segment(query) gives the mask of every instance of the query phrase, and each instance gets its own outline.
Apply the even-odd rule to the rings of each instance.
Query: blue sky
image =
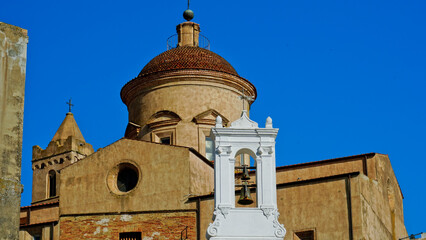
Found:
[[[263,125],[267,116],[271,116],[275,126],[280,128],[277,143],[278,166],[372,152],[388,154],[405,198],[404,203],[405,223],[409,233],[425,232],[426,198],[425,155],[426,137],[426,0],[403,1],[331,0],[264,1],[234,0],[199,1],[193,0],[190,7],[195,13],[194,21],[200,24],[202,33],[210,39],[212,50],[227,59],[239,73],[257,87],[258,98],[252,106],[251,118]],[[122,86],[136,76],[148,61],[166,49],[166,38],[175,33],[175,26],[183,21],[182,13],[186,8],[185,0],[173,1],[97,1],[40,1],[18,0],[3,2],[0,11],[0,21],[26,28],[29,32],[24,127],[22,182],[24,186],[21,205],[29,205],[31,201],[31,149],[33,145],[47,146],[68,110],[66,102],[71,96],[75,105],[73,111],[85,139],[97,149],[122,138],[127,122],[127,110],[118,95]]]

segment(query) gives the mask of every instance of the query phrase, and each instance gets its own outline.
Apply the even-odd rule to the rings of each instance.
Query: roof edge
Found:
[[[276,167],[276,170],[284,170],[302,167],[305,167],[319,165],[326,163],[332,163],[346,161],[350,161],[356,158],[364,157],[365,156],[370,157],[374,157],[377,153],[371,152],[373,153],[369,153],[354,155],[336,158],[321,160],[309,162],[295,164],[282,166]]]

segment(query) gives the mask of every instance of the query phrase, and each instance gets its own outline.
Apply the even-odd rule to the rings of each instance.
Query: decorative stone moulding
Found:
[[[107,180],[106,178],[107,185],[111,193],[116,195],[121,196],[125,195],[135,190],[138,186],[140,182],[141,176],[141,170],[137,164],[133,161],[129,160],[123,160],[111,169],[109,171],[107,175]]]
[[[213,215],[213,221],[208,228],[206,235],[207,239],[216,240],[235,240],[239,239],[264,240],[274,240],[283,239],[286,233],[284,226],[278,222],[279,213],[277,207],[275,159],[275,141],[278,131],[278,129],[272,127],[272,118],[267,118],[265,128],[259,128],[257,123],[249,119],[245,111],[243,111],[241,118],[231,123],[230,128],[224,128],[221,116],[217,116],[215,126],[211,131],[211,135],[214,139],[215,147],[215,209]],[[248,154],[255,160],[256,170],[256,208],[236,208],[235,203],[235,158],[240,154]]]
[[[228,124],[229,120],[227,119],[214,109],[211,109],[199,114],[192,119],[193,122],[197,124],[211,125],[215,125],[216,123],[215,118],[216,120],[217,116],[221,116],[222,121],[225,126]]]
[[[158,72],[136,77],[124,85],[120,93],[123,103],[129,106],[132,101],[140,95],[163,87],[172,86],[194,84],[206,86],[215,86],[219,85],[233,89],[238,94],[240,94],[241,89],[245,89],[246,93],[251,96],[257,96],[257,91],[253,84],[247,80],[237,75],[233,75],[225,72],[201,69],[176,69],[178,70]]]
[[[178,124],[181,119],[177,114],[171,111],[161,111],[156,113],[152,116],[150,118],[147,122],[148,127],[152,129],[158,128],[161,127],[172,126]]]

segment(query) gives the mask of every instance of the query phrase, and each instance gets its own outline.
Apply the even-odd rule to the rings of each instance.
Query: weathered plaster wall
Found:
[[[20,231],[19,234],[19,240],[33,240],[33,238],[29,232],[25,231]]]
[[[208,194],[214,191],[214,168],[209,165],[203,161],[200,160],[197,156],[190,152],[189,164],[190,162],[190,194],[195,195],[203,195]]]
[[[34,237],[39,237],[42,239],[55,240],[59,240],[59,224],[55,223],[47,223],[43,225],[37,225],[29,226],[21,228],[21,229],[19,233],[19,240],[34,240]]]
[[[300,185],[291,187],[279,188],[277,194],[278,200],[278,208],[281,214],[279,221],[283,223],[288,232],[284,240],[293,240],[293,232],[307,230],[315,230],[317,239],[348,239],[349,235],[348,231],[349,227],[348,218],[348,213],[344,180],[339,180],[313,184]]]
[[[55,206],[51,207],[43,207],[35,208],[31,209],[30,215],[30,219],[29,224],[36,224],[48,222],[58,221],[59,217],[59,206]]]
[[[286,166],[277,168],[277,183],[282,183],[306,180],[316,178],[325,177],[342,174],[356,172],[364,173],[364,164],[363,162],[364,158],[364,154],[356,157],[348,159],[344,158],[329,162],[325,161],[321,161],[310,163]],[[374,160],[372,161],[366,161],[366,168],[369,176],[373,178],[375,177]]]
[[[33,161],[46,158],[55,155],[71,151],[77,152],[83,155],[89,155],[94,152],[93,148],[90,144],[75,138],[74,136],[70,136],[65,140],[51,141],[46,149],[43,150],[40,146],[33,146],[33,150],[32,157]]]
[[[206,239],[206,234],[209,224],[213,223],[213,219],[214,203],[214,196],[210,196],[212,197],[205,198],[201,200],[200,201],[200,233],[201,239]]]
[[[33,171],[32,194],[32,204],[51,202],[56,201],[60,193],[60,187],[59,189],[60,181],[60,174],[59,170],[71,164],[71,161],[74,160],[73,155],[79,155],[78,153],[72,152],[62,154],[36,162],[33,161],[33,166],[37,164],[42,167],[33,167]],[[50,170],[54,170],[56,173],[56,196],[51,199],[48,195],[48,175]],[[40,164],[41,161],[44,164]]]
[[[185,200],[191,192],[191,182],[203,180],[191,177],[190,158],[190,152],[188,148],[165,145],[135,140],[122,139],[85,158],[79,162],[63,169],[61,173],[61,193],[60,198],[61,214],[73,214],[138,211],[149,211],[183,209],[195,209],[195,204],[185,204]],[[114,193],[108,186],[108,177],[113,168],[122,162],[130,162],[139,168],[141,173],[137,186],[129,192],[121,195]],[[205,189],[211,189],[205,183],[192,189],[198,192]],[[210,167],[203,163],[206,169]]]
[[[350,239],[350,231],[352,232],[353,239],[362,239],[369,240],[384,239],[395,240],[408,235],[405,229],[403,217],[402,195],[388,157],[381,154],[368,154],[358,156],[303,164],[278,168],[277,175],[277,199],[278,209],[281,214],[279,220],[287,230],[286,240],[295,240],[294,233],[299,231],[314,230],[316,239]],[[213,196],[206,196],[201,198],[200,206],[201,236],[205,234],[208,226],[212,221],[214,202]],[[252,198],[256,200],[255,194],[252,190]],[[350,230],[349,218],[353,222]],[[237,192],[236,201],[240,197]],[[350,203],[347,201],[350,195]],[[197,200],[193,197],[192,202]]]
[[[377,154],[375,158],[375,171],[377,177],[373,179],[364,177],[360,180],[361,186],[360,190],[361,194],[361,199],[363,231],[363,235],[364,239],[389,239],[396,240],[408,235],[405,228],[403,213],[403,198],[397,181],[388,157],[385,155]]]
[[[403,211],[402,194],[391,165],[387,155],[379,154],[369,154],[333,160],[323,161],[279,168],[277,172],[277,183],[287,183],[308,180],[317,178],[332,177],[333,175],[346,174],[353,172],[359,172],[359,176],[351,179],[351,195],[353,231],[354,239],[397,239],[401,237],[407,236],[403,216]],[[328,192],[327,188],[322,191]],[[318,219],[318,215],[313,217]],[[278,199],[279,204],[282,201]]]
[[[180,239],[182,231],[188,226],[187,235],[190,240],[196,240],[196,214],[193,210],[188,212],[174,212],[129,214],[125,213],[121,214],[105,215],[71,216],[61,217],[60,240],[88,239],[113,240],[119,239],[119,234],[125,232],[142,232],[142,239],[156,239],[160,240],[167,239]]]
[[[20,182],[21,170],[21,162],[22,140],[23,118],[24,99],[27,46],[28,41],[27,30],[0,22],[0,239],[18,239],[19,225],[19,214],[20,198],[22,187]]]
[[[277,189],[278,205],[278,209],[281,214],[279,220],[285,226],[287,233],[285,240],[294,240],[294,232],[306,230],[315,230],[316,239],[349,239],[349,229],[347,205],[344,179],[340,179],[336,181],[328,181],[315,184],[297,185],[290,187],[282,187]],[[203,240],[208,226],[212,221],[214,205],[214,199],[212,198],[206,198],[201,201],[201,235]],[[256,201],[255,193],[252,191],[252,198]],[[236,200],[240,197],[237,193]],[[252,205],[249,207],[256,207]]]

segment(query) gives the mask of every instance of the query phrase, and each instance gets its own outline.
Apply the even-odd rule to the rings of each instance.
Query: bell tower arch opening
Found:
[[[235,164],[235,185],[237,189],[240,187],[239,193],[240,195],[238,200],[235,205],[238,207],[253,207],[258,205],[256,201],[257,197],[257,193],[256,170],[256,156],[254,152],[247,148],[243,148],[236,151],[234,158],[236,159]],[[255,191],[254,198],[252,194],[254,190]]]

